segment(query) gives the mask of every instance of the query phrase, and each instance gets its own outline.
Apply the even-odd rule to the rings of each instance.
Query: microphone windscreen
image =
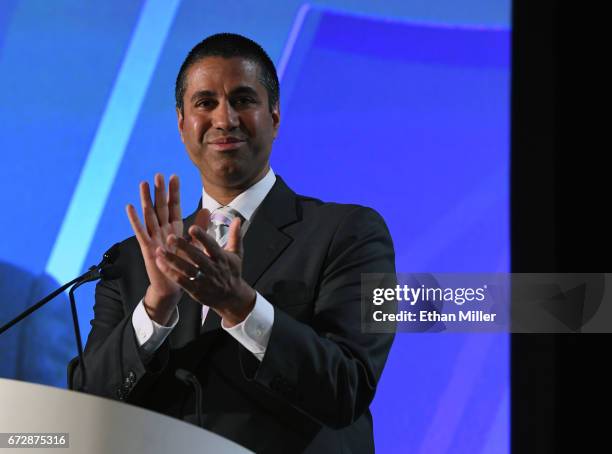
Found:
[[[103,258],[103,262],[113,264],[118,257],[119,257],[120,253],[119,243],[116,243],[109,249],[104,253]]]

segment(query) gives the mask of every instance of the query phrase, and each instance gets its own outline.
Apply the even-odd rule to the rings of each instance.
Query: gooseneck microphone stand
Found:
[[[107,280],[112,280],[120,277],[120,271],[118,267],[112,265],[118,256],[119,252],[118,244],[116,244],[104,254],[103,259],[98,265],[92,266],[86,272],[60,287],[24,311],[0,328],[0,335],[24,319],[70,287],[69,295],[75,336],[82,379],[82,384],[81,389],[84,390],[86,382],[86,374],[83,356],[82,340],[81,340],[78,317],[74,295],[74,291],[82,284],[100,279]]]

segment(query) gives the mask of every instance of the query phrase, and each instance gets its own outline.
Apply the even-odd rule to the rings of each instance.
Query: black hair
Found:
[[[205,57],[216,56],[227,58],[240,57],[256,63],[259,67],[259,80],[266,89],[268,96],[269,108],[271,112],[279,101],[280,91],[278,78],[274,64],[263,48],[253,40],[237,34],[229,33],[219,33],[206,38],[196,45],[189,53],[182,64],[176,79],[175,90],[176,107],[183,113],[184,106],[183,101],[187,83],[187,72],[192,65]]]

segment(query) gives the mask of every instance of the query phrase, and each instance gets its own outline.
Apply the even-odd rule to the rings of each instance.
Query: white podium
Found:
[[[0,379],[0,433],[68,433],[68,448],[48,447],[0,449],[0,453],[25,454],[31,452],[52,454],[52,452],[81,454],[180,454],[184,453],[221,454],[245,454],[251,452],[233,442],[213,433],[176,419],[124,403],[52,387],[4,379]]]

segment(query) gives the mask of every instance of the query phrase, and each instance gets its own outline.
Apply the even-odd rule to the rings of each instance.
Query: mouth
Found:
[[[222,137],[220,138],[214,139],[207,142],[207,143],[212,149],[220,151],[231,150],[236,149],[243,145],[247,141],[234,137]]]

